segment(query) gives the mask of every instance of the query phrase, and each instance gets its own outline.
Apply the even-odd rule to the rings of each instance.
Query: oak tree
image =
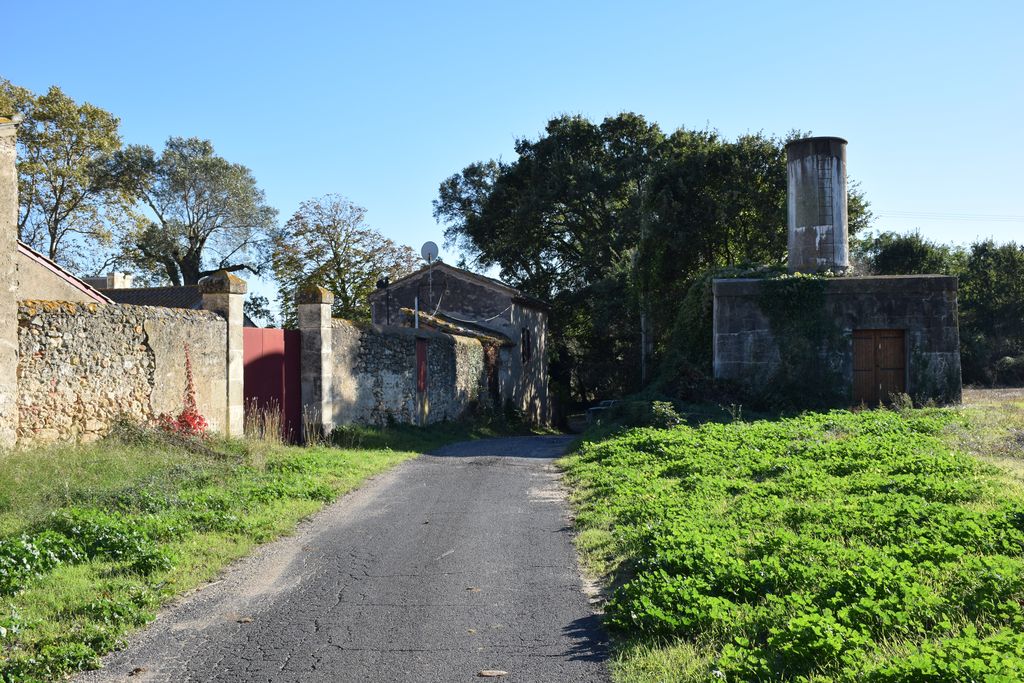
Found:
[[[269,206],[250,169],[216,155],[211,141],[195,138],[170,137],[159,157],[149,146],[132,145],[115,155],[109,174],[125,183],[139,198],[148,211],[150,219],[126,235],[124,254],[127,260],[144,270],[162,275],[174,285],[193,285],[204,276],[218,270],[261,272],[268,234],[276,224],[276,210]]]
[[[55,85],[41,96],[2,80],[0,84],[0,97],[4,108],[24,115],[18,130],[19,213],[18,218],[19,239],[71,270],[95,272],[112,247],[114,231],[134,221],[131,193],[105,173],[107,161],[121,146],[118,117],[90,103],[77,103]]]
[[[334,293],[333,316],[353,320],[370,320],[368,297],[382,276],[397,279],[414,271],[418,263],[417,255],[410,247],[397,244],[365,224],[365,209],[336,194],[303,202],[293,216],[272,235],[270,242],[273,273],[279,284],[280,304],[285,324],[295,324],[295,294],[306,285],[322,286]]]

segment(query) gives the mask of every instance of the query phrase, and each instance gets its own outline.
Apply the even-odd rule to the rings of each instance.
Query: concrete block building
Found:
[[[718,279],[713,282],[714,305],[713,340],[715,377],[739,382],[757,391],[770,393],[774,385],[803,386],[806,397],[835,406],[888,404],[897,395],[908,394],[917,402],[955,403],[961,399],[961,381],[956,278],[941,275],[854,277],[844,275],[849,266],[846,185],[846,141],[839,138],[806,138],[787,145],[788,189],[788,269],[793,277],[776,280],[750,279]],[[801,279],[800,274],[818,274],[827,270],[835,277]]]

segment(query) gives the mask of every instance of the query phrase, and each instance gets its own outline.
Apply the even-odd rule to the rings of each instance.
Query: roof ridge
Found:
[[[111,299],[99,290],[64,268],[51,259],[37,251],[18,238],[16,247],[26,253],[27,256],[38,262],[45,268],[50,270],[63,279],[70,285],[88,296],[98,303],[113,303]]]
[[[101,288],[100,291],[149,291],[158,290],[181,289],[185,289],[198,288],[198,285],[164,285],[162,286],[140,287],[125,287]]]

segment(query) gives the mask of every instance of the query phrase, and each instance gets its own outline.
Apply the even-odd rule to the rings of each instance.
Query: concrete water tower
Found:
[[[794,140],[786,146],[788,177],[788,271],[811,274],[829,270],[841,276],[798,282],[780,278],[725,278],[713,280],[713,365],[715,378],[736,382],[757,392],[784,393],[815,406],[845,407],[886,403],[905,393],[916,402],[956,403],[961,399],[961,384],[956,277],[937,275],[880,276],[853,277],[847,274],[849,263],[846,164],[846,141],[832,136]],[[783,297],[803,297],[795,304],[776,305]]]
[[[811,137],[792,141],[786,146],[788,179],[788,272],[814,273],[829,270],[841,272],[849,268],[846,164],[846,140],[836,137]]]

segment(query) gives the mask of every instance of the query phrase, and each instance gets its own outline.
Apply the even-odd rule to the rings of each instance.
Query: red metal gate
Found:
[[[265,419],[279,412],[282,434],[287,441],[297,441],[301,434],[300,332],[296,330],[253,328],[243,328],[244,390],[247,425],[272,424]]]

